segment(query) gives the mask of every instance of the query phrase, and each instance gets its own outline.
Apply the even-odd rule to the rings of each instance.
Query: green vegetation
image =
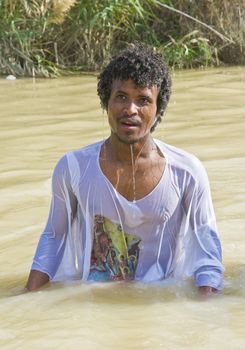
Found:
[[[108,59],[109,55],[124,47],[129,43],[135,41],[142,41],[153,46],[163,54],[171,67],[186,68],[224,64],[243,64],[245,60],[245,5],[244,0],[237,0],[233,2],[226,0],[177,0],[173,1],[163,0],[32,0],[0,0],[0,74],[13,74],[19,76],[55,76],[64,72],[93,71],[98,70]]]

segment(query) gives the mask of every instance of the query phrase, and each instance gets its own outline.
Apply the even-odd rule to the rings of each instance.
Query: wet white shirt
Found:
[[[143,198],[132,202],[123,197],[112,185],[102,172],[99,162],[100,149],[104,141],[99,142],[69,153],[62,157],[54,170],[52,182],[52,201],[47,224],[41,236],[33,262],[32,269],[47,273],[51,280],[67,280],[79,277],[82,281],[93,280],[114,280],[131,279],[150,282],[193,277],[197,286],[210,286],[218,289],[222,289],[222,278],[221,247],[217,232],[216,223],[207,175],[200,161],[192,155],[158,140],[154,140],[164,156],[166,163],[164,172],[157,186]]]

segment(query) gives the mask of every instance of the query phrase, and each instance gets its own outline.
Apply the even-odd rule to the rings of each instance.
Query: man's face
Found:
[[[156,119],[157,105],[157,100],[159,89],[155,84],[151,87],[136,87],[135,83],[131,80],[124,81],[120,80],[114,80],[112,84],[111,94],[108,102],[108,106],[107,110],[109,123],[111,129],[111,133],[117,136],[120,141],[128,144],[132,144],[146,138],[150,135],[150,130]]]

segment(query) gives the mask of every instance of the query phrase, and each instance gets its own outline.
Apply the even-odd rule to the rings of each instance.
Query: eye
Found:
[[[123,94],[118,94],[117,93],[116,98],[118,101],[123,101],[123,102],[127,100],[127,97]]]
[[[148,105],[150,102],[149,98],[144,96],[142,96],[141,98],[140,96],[139,103],[142,107],[143,106]]]

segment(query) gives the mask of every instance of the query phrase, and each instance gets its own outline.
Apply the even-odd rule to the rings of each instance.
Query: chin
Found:
[[[126,144],[131,145],[138,143],[139,141],[143,139],[144,138],[121,138],[121,137],[117,135],[118,140],[122,143]]]
[[[149,137],[149,134],[141,136],[140,138],[140,136],[122,137],[121,135],[115,134],[115,135],[120,142],[125,144],[132,145],[142,141],[147,138],[148,135]]]

